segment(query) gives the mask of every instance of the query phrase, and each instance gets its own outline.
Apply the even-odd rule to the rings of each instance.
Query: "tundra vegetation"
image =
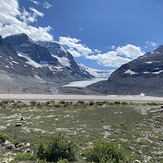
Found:
[[[163,145],[163,108],[161,103],[153,103],[139,104],[117,101],[113,102],[105,101],[44,101],[46,102],[36,101],[27,102],[8,100],[0,101],[0,162],[4,162],[19,163],[17,162],[40,163],[54,162],[63,163],[73,162],[80,163],[88,162],[103,163],[132,163],[136,161],[154,163],[161,163],[163,159],[163,153],[162,149]]]

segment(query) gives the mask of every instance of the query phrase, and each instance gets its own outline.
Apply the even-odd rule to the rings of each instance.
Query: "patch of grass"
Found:
[[[14,163],[15,163],[23,161],[32,161],[36,160],[36,157],[34,155],[27,153],[24,153],[16,155],[13,161],[11,162]]]
[[[0,143],[2,143],[9,139],[9,136],[7,134],[1,133],[0,134]]]
[[[1,101],[0,104],[6,107],[0,106],[0,128],[2,133],[9,136],[9,140],[12,144],[27,143],[31,143],[30,149],[36,154],[39,144],[39,140],[43,140],[45,139],[50,140],[51,135],[61,133],[63,133],[67,139],[72,140],[78,145],[79,152],[82,153],[84,149],[90,146],[90,141],[93,142],[99,139],[105,140],[114,143],[119,144],[125,153],[129,154],[133,159],[137,159],[144,163],[144,159],[148,156],[150,157],[150,163],[154,163],[163,157],[162,150],[162,126],[163,122],[161,109],[161,104],[138,104],[122,102],[97,101],[81,101],[73,102],[67,101],[57,102],[53,101],[39,102],[38,101],[26,103],[26,104],[20,101]],[[8,157],[6,153],[9,151],[0,152],[0,161],[1,163],[1,158]],[[11,151],[13,154],[22,153],[24,149],[21,150],[18,149]],[[79,158],[79,162],[83,162],[83,157],[82,154]],[[14,125],[18,123],[22,123],[19,128]],[[20,117],[24,117],[23,121]]]

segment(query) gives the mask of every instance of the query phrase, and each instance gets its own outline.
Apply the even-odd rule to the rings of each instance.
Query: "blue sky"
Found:
[[[163,44],[163,0],[45,0],[10,0],[10,4],[7,0],[1,0],[0,9],[0,34],[4,37],[8,35],[22,32],[26,33],[34,40],[42,40],[51,41],[53,40],[58,42],[68,50],[74,56],[75,60],[84,64],[92,68],[103,69],[115,69],[123,64],[128,62],[151,50],[155,49],[159,45]]]

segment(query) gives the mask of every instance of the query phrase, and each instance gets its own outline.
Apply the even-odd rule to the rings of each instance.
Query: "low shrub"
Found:
[[[95,105],[95,102],[94,101],[90,101],[89,104],[89,106],[91,106]]]
[[[61,163],[61,160],[65,162],[66,163],[65,160],[71,161],[71,162],[76,160],[77,148],[76,144],[75,144],[71,141],[67,140],[69,139],[64,138],[63,134],[60,134],[56,136],[52,136],[51,140],[46,144],[42,144],[42,143],[39,145],[37,153],[37,157],[41,160],[45,160],[49,162],[55,162],[60,161]]]
[[[8,138],[9,140],[9,136],[7,134],[1,133],[0,134],[0,143],[5,142]]]
[[[116,145],[115,144],[104,141],[97,141],[93,146],[93,148],[89,148],[85,150],[83,154],[84,154],[85,157],[86,155],[86,160],[87,162],[104,163],[108,162],[109,163],[129,163],[128,159],[120,148]]]

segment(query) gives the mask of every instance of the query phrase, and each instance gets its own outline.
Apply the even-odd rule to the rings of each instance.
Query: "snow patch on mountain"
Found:
[[[30,58],[27,54],[20,52],[18,52],[18,56],[22,58],[25,58],[27,60],[26,63],[32,66],[37,68],[42,67],[42,65],[36,62]]]
[[[104,80],[108,79],[108,78],[111,74],[113,71],[114,70],[100,70],[87,67],[84,65],[80,63],[78,63],[78,64],[82,70],[86,71],[90,73],[92,75],[97,79],[106,79]]]
[[[58,56],[54,56],[55,58],[57,58],[60,64],[67,67],[70,67],[72,65],[70,64],[70,60],[67,57],[58,57]],[[53,56],[53,55],[52,55]]]

